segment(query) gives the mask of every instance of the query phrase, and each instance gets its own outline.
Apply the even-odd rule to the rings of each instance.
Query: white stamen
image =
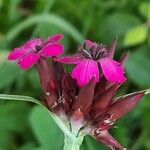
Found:
[[[85,50],[82,50],[89,56],[92,60],[92,56]]]
[[[57,106],[57,102],[55,102],[54,105],[50,106],[53,108]]]
[[[51,94],[48,92],[46,92],[46,95],[49,96]]]

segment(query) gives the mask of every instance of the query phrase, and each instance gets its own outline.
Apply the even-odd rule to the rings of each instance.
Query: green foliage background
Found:
[[[37,98],[39,98],[42,92],[41,91],[37,74],[34,69],[25,72],[20,70],[15,64],[7,62],[7,58],[8,52],[14,48],[19,46],[29,39],[36,37],[47,37],[56,33],[62,33],[66,36],[63,42],[66,49],[66,54],[75,52],[78,43],[82,43],[85,38],[108,44],[116,37],[118,38],[118,45],[116,59],[120,57],[123,52],[130,51],[130,56],[126,68],[128,78],[128,82],[122,89],[120,94],[123,94],[137,90],[145,89],[150,87],[150,1],[142,0],[0,0],[0,93],[27,95]],[[44,110],[32,104],[17,102],[12,102],[0,101],[0,150],[61,150],[63,145],[63,134],[53,121]],[[150,97],[146,96],[136,109],[129,114],[117,124],[118,128],[112,130],[112,133],[123,145],[131,150],[150,150]],[[90,150],[105,149],[104,147],[92,138],[88,136],[84,140],[81,150]]]

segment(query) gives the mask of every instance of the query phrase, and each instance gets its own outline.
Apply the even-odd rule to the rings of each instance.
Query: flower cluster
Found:
[[[124,148],[110,135],[109,130],[114,127],[115,122],[117,121],[126,114],[134,108],[143,97],[146,93],[146,91],[142,91],[133,93],[123,96],[116,98],[115,96],[117,91],[126,80],[127,80],[125,76],[124,65],[128,57],[128,53],[122,56],[120,60],[116,61],[113,59],[116,47],[116,40],[109,46],[104,45],[100,44],[87,40],[78,49],[78,53],[72,56],[59,56],[63,53],[64,49],[63,45],[59,43],[63,37],[62,35],[55,35],[46,40],[40,39],[35,39],[28,42],[19,48],[15,48],[9,55],[8,58],[10,60],[18,60],[19,66],[23,69],[28,69],[35,64],[39,75],[42,88],[44,95],[42,99],[43,102],[50,111],[54,113],[61,118],[66,118],[70,125],[70,130],[75,136],[89,134],[99,141],[107,146],[111,149],[124,150]],[[64,69],[63,64],[71,64],[75,66],[72,73]],[[47,60],[51,56],[51,61]]]

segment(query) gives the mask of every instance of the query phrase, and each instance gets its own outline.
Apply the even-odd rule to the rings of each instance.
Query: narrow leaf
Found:
[[[42,23],[46,23],[54,25],[60,28],[61,29],[76,40],[76,41],[80,42],[84,40],[83,36],[82,36],[76,28],[66,20],[56,15],[52,14],[44,14],[42,15],[35,15],[28,18],[21,22],[17,25],[15,25],[15,27],[10,30],[6,36],[6,40],[11,41],[22,32],[22,31],[35,24],[41,23],[42,21]]]

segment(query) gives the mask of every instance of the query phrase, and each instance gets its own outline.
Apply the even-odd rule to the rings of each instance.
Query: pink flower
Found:
[[[106,47],[105,45],[94,43],[92,41],[88,40],[86,40],[85,44],[79,48],[79,54],[78,54],[74,56],[68,56],[60,58],[57,60],[59,61],[66,64],[76,64],[76,66],[73,71],[72,73],[72,77],[76,79],[80,87],[88,83],[92,77],[95,77],[95,81],[98,83],[103,74],[107,80],[113,83],[122,83],[126,81],[126,77],[124,75],[124,69],[118,61],[113,60],[113,58],[116,46],[116,41],[114,41],[112,45],[110,47]]]
[[[64,49],[63,45],[59,43],[63,37],[63,35],[59,34],[52,36],[45,41],[45,40],[38,38],[31,40],[26,43],[22,46],[18,48],[16,48],[9,54],[8,59],[8,60],[13,61],[18,61],[18,65],[23,69],[26,70],[30,68],[35,64],[37,63],[40,58],[40,57],[44,57],[49,58],[47,57],[57,56],[63,53]]]

